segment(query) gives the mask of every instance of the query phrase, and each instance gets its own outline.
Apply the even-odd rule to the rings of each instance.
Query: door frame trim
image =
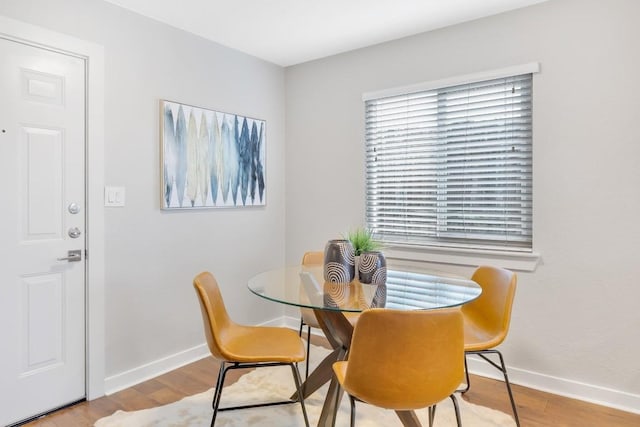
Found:
[[[82,58],[85,62],[85,88],[85,124],[86,224],[86,247],[87,251],[85,285],[85,341],[86,399],[91,400],[104,395],[105,363],[105,355],[104,256],[104,168],[104,48],[100,45],[0,15],[0,37],[41,48]]]

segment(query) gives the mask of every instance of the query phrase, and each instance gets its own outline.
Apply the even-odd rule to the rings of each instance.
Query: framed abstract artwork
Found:
[[[266,121],[197,107],[165,100],[160,100],[161,122],[161,209],[186,209],[224,207],[264,206],[266,202],[265,165],[265,145]]]

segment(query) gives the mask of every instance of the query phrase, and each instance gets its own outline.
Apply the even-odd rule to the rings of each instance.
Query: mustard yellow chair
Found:
[[[464,377],[463,319],[460,311],[456,309],[422,310],[408,311],[373,308],[361,313],[353,334],[348,360],[334,363],[333,369],[338,381],[350,397],[351,409],[351,427],[355,422],[355,399],[383,408],[395,410],[401,418],[411,411],[429,406],[429,425],[432,425],[435,414],[435,405],[449,396],[453,401],[458,426],[461,426],[460,413],[454,393]]]
[[[510,323],[512,307],[516,289],[517,278],[515,273],[506,269],[488,266],[479,266],[471,278],[482,287],[482,294],[475,300],[460,307],[464,320],[464,338],[466,387],[461,392],[466,393],[470,386],[466,355],[477,355],[502,372],[510,399],[516,425],[520,425],[517,411],[506,368],[502,354],[494,348],[504,341],[508,333]],[[493,354],[498,356],[499,364],[486,355]]]
[[[193,282],[199,299],[207,342],[212,355],[220,361],[220,370],[218,376],[212,404],[214,410],[211,425],[214,426],[218,411],[295,403],[291,400],[223,408],[219,408],[221,395],[227,371],[231,369],[254,368],[287,365],[291,367],[298,396],[302,396],[301,381],[296,363],[305,360],[305,350],[302,340],[291,329],[276,327],[261,327],[240,325],[232,321],[228,315],[216,280],[210,272],[203,272],[196,276]],[[300,402],[306,426],[309,426],[304,400],[301,398]]]

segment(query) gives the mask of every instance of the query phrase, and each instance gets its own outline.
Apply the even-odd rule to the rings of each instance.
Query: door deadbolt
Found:
[[[80,208],[78,204],[74,203],[70,203],[68,206],[68,209],[69,213],[73,214],[77,214],[80,212]]]
[[[81,235],[81,231],[76,227],[75,227],[68,229],[68,233],[69,237],[74,238],[74,239],[79,237]]]

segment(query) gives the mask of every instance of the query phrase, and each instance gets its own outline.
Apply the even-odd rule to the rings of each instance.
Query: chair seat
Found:
[[[333,364],[333,370],[337,380],[338,380],[339,384],[344,384],[344,381],[348,364],[348,362],[346,361],[338,361]]]
[[[464,318],[464,351],[479,351],[489,349],[497,346],[503,342],[507,334],[500,333],[493,333],[492,331],[488,331],[477,324],[467,317]]]
[[[312,309],[303,307],[300,310],[304,324],[305,324],[314,328],[320,329],[320,326],[314,313]],[[355,326],[359,317],[360,313],[354,312],[345,312],[343,313],[352,326],[356,327]]]
[[[305,324],[314,328],[320,328],[320,326],[314,313],[312,309],[304,307],[301,307],[300,309],[302,320]]]
[[[305,359],[305,350],[304,345],[295,331],[276,327],[267,327],[261,326],[257,327],[233,324],[220,336],[221,348],[227,361],[247,363],[268,362],[282,362],[286,363],[301,362]]]
[[[354,328],[360,316],[360,313],[350,312],[344,312],[344,314],[346,318],[351,324]]]

